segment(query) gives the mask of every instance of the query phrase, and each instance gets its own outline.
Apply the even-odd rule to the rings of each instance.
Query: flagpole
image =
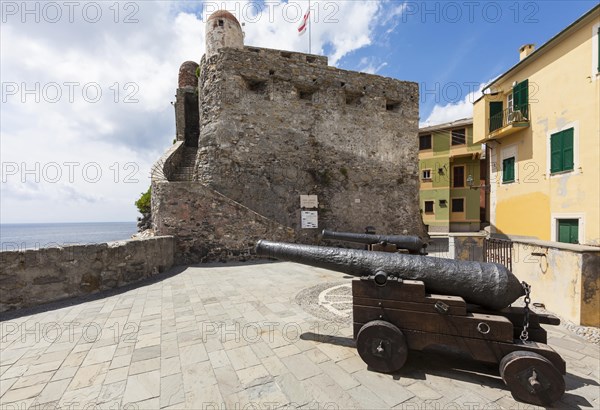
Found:
[[[308,22],[309,42],[309,54],[311,54],[311,24],[310,5],[310,0],[308,0],[308,11],[309,15]]]

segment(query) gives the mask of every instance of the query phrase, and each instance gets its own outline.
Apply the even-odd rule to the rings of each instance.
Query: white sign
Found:
[[[318,208],[318,196],[316,195],[300,195],[301,208]]]
[[[316,211],[302,211],[301,214],[301,225],[302,229],[311,229],[318,228],[318,212]]]

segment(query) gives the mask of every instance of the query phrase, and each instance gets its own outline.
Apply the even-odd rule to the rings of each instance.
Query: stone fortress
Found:
[[[156,234],[176,236],[176,263],[194,263],[210,260],[243,259],[249,255],[256,241],[261,238],[306,243],[319,243],[321,229],[364,232],[366,226],[374,226],[381,234],[427,235],[419,212],[418,149],[418,84],[330,67],[325,56],[244,46],[242,26],[227,10],[212,13],[206,23],[206,52],[200,63],[186,62],[181,65],[175,105],[177,141],[154,166],[152,176],[152,218]]]

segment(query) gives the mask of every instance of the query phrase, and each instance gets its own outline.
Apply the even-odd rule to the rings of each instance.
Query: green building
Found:
[[[486,212],[488,199],[486,191],[486,177],[485,154],[481,144],[473,144],[473,119],[469,118],[419,129],[420,208],[424,223],[428,226],[429,232],[477,232],[482,228],[482,224],[489,220]]]

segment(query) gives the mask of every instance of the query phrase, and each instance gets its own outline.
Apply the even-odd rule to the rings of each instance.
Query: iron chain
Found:
[[[530,296],[531,290],[531,286],[524,281],[523,280],[522,285],[525,291],[525,295],[524,302],[525,302],[524,313],[523,329],[520,336],[520,341],[526,342],[528,339],[529,316],[530,312],[529,305],[531,301]]]

